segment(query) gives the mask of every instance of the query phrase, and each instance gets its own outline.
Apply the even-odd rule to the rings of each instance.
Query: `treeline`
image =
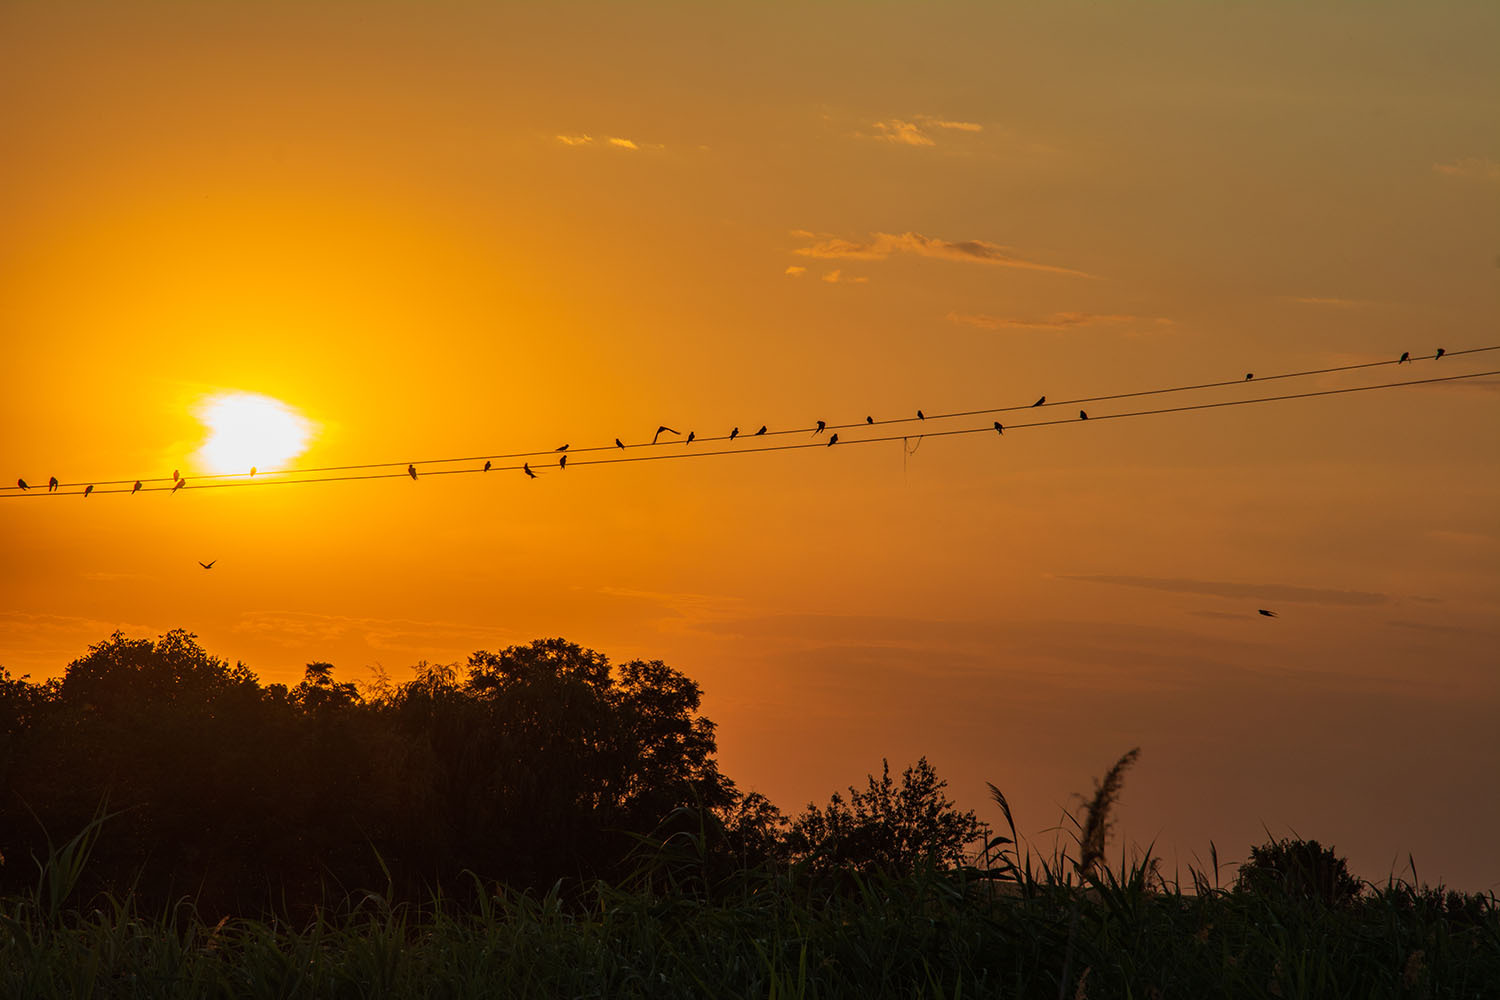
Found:
[[[187,896],[205,909],[239,913],[282,911],[370,887],[415,900],[463,893],[475,875],[520,889],[627,877],[646,846],[687,838],[705,869],[717,863],[742,869],[772,861],[797,861],[810,871],[910,871],[922,865],[956,866],[985,833],[974,814],[956,809],[925,758],[894,780],[889,772],[790,819],[762,796],[742,793],[717,767],[714,724],[700,713],[700,686],[659,660],[613,665],[597,653],[556,638],[471,656],[464,667],[420,664],[409,682],[365,687],[337,679],[331,664],[311,663],[299,685],[262,684],[248,668],[206,654],[191,634],[178,630],[152,641],[115,634],[69,665],[63,677],[36,684],[0,669],[0,890],[15,891],[36,884],[36,860],[105,813],[80,889],[161,904]]]

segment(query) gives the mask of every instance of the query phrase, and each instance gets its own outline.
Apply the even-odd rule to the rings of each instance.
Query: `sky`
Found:
[[[662,659],[701,683],[727,775],[790,811],[926,754],[959,804],[997,822],[984,782],[1009,795],[1021,830],[1045,852],[1062,811],[1131,746],[1143,751],[1124,786],[1112,854],[1153,843],[1170,874],[1284,835],[1332,843],[1366,879],[1404,873],[1473,890],[1500,889],[1500,799],[1492,794],[1500,734],[1500,376],[1500,324],[1500,7],[1492,3],[816,3],[8,3],[0,16],[0,663],[14,675],[53,676],[115,630],[148,639],[179,626],[268,682],[295,682],[314,660],[357,682],[556,635],[623,660]],[[301,453],[278,455],[270,430],[224,459],[201,417],[241,393],[308,435]],[[209,490],[215,473],[389,463],[382,479]],[[1414,361],[1267,383],[955,418],[938,415],[1389,361]],[[1452,376],[1448,382],[1120,419],[1128,411]],[[439,476],[437,459],[531,452],[533,469]],[[806,449],[759,453],[708,439],[764,426]],[[78,495],[83,484],[146,479],[168,487],[177,471],[187,489]],[[587,457],[689,455],[697,448],[735,455],[589,466]]]

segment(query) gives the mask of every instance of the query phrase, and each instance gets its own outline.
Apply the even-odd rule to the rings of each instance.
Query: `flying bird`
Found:
[[[874,425],[874,421],[872,416],[866,416],[866,423],[870,425]]]
[[[523,463],[523,471],[527,477],[534,479],[536,475],[529,467],[529,463]]]
[[[618,448],[623,449],[626,447],[622,441],[618,438],[615,439],[615,444]]]
[[[1041,406],[1045,404],[1046,398],[1045,396],[1041,396],[1035,403],[1031,404],[1033,408]]]
[[[83,495],[86,497],[91,494],[94,488],[94,484],[90,484],[84,489]]]
[[[412,479],[415,480],[417,479],[417,473],[413,465],[409,464],[407,472]]]
[[[1247,373],[1245,376],[1245,381],[1253,380],[1254,376],[1253,373]]]
[[[562,455],[559,462],[559,467],[565,470],[567,461],[567,455]]]
[[[816,421],[816,428],[813,433],[816,435],[822,432],[826,429],[826,425],[825,421],[820,419]]]
[[[482,471],[487,472],[491,470],[492,466],[491,461],[486,460]]]
[[[55,491],[59,486],[59,481],[56,476],[49,477],[48,489],[49,493]]]
[[[186,482],[185,478],[179,478],[172,489],[173,494],[185,486]]]
[[[760,429],[756,432],[754,436],[761,436],[767,434],[767,425],[762,425]]]
[[[738,427],[734,427],[731,431],[729,436],[729,440],[734,440],[738,436],[740,432]]]
[[[1406,363],[1410,361],[1410,355],[1409,351],[1402,353],[1398,361],[1398,365],[1401,363]]]
[[[199,561],[199,565],[206,570],[211,570],[216,562],[216,559],[210,561],[206,563]]]
[[[1079,418],[1082,420],[1086,420],[1089,418],[1085,410],[1080,409],[1079,414]]]
[[[690,431],[686,439],[685,444],[691,444],[695,439],[695,431]]]
[[[835,445],[838,441],[838,434],[835,432],[830,438],[826,445],[831,446]]]
[[[1258,613],[1262,616],[1269,617],[1278,617],[1277,612],[1264,609],[1258,609]]]
[[[1442,357],[1447,352],[1442,348],[1438,348],[1434,357],[1434,361],[1435,360]]]
[[[997,432],[999,434],[1003,435],[1003,427],[1001,423],[996,420],[993,424],[994,428]]]
[[[565,452],[569,449],[569,444],[565,444],[555,449],[554,448],[555,452]]]
[[[136,481],[133,486],[131,493],[133,494],[139,491],[142,487],[141,481]]]
[[[18,477],[17,483],[19,488],[24,491],[29,489],[29,486],[24,479]]]
[[[920,420],[925,420],[925,416],[922,410],[918,409],[916,412],[917,418]]]
[[[675,435],[680,433],[664,425],[660,425],[657,429],[652,441],[653,445],[657,442],[657,439],[661,433],[666,432],[674,434]]]

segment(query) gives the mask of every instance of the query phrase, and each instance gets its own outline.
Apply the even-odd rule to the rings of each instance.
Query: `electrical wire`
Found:
[[[1076,424],[1240,406],[1347,394],[1385,389],[1450,382],[1500,375],[1500,369],[1422,379],[1231,400],[1224,400],[1117,413],[1098,413],[1085,419],[1073,417],[1004,425],[1000,433],[1066,424]],[[986,426],[923,431],[921,435],[897,434],[855,438],[832,445],[828,440],[779,444],[753,445],[707,450],[677,451],[570,460],[569,467],[607,465],[717,457],[900,441],[908,441],[913,437],[943,437],[996,433],[996,426]],[[202,483],[190,488],[200,490],[407,478],[411,475],[404,469],[399,471],[299,478],[279,478],[235,479]],[[490,472],[529,471],[535,474],[551,470],[547,467],[530,470],[530,462],[503,466],[492,466],[488,469],[470,467],[451,469],[423,470],[421,477],[452,475],[486,474]],[[93,489],[90,493],[117,494],[140,492],[175,492],[179,485],[142,486],[139,490],[123,488],[124,484],[134,484],[134,479],[93,485],[118,486],[122,488]],[[33,486],[37,493],[23,492],[14,487],[0,499],[27,497],[84,495],[83,490],[60,487],[49,491]],[[1023,407],[996,408],[944,416],[966,416],[1035,408]],[[1152,392],[1118,394],[1097,399],[1114,399],[1156,394]],[[400,463],[382,463],[376,465],[356,466],[354,470],[387,467]],[[508,457],[558,454],[555,450],[541,453],[523,453]],[[1057,405],[1071,405],[1096,399],[1058,401]],[[576,449],[582,451],[609,451],[608,447]],[[312,469],[302,471],[345,471],[336,466],[326,470]],[[870,426],[866,424],[835,425],[840,428]],[[447,459],[438,462],[473,461],[477,459]],[[912,421],[898,420],[883,423],[903,423]],[[264,473],[272,477],[285,473]],[[1243,381],[1223,384],[1244,385]],[[940,419],[935,414],[929,420]]]

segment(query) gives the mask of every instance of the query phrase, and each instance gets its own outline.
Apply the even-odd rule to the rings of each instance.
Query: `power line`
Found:
[[[825,425],[827,431],[834,431],[944,420],[1058,406],[1068,406],[1259,383],[1337,373],[1500,350],[1500,345],[1496,345],[1387,360],[1258,376],[1248,375],[1242,379],[1174,386],[1029,404],[1018,404],[917,416]],[[403,467],[442,465],[466,462],[540,458],[556,455],[556,448],[431,459],[390,461],[239,473],[222,473],[196,477],[201,479],[226,480],[282,476],[308,477],[320,473],[358,472],[375,469],[395,469],[389,476],[370,476],[362,478],[395,478],[407,474]],[[175,485],[175,478],[156,478],[80,481],[59,484],[63,488],[93,484],[96,492],[122,492],[99,487],[128,486],[140,481],[143,491],[163,488],[148,484],[165,483]],[[585,446],[569,449],[570,456],[591,452],[650,448],[665,449],[680,446],[683,442],[675,440],[667,442]],[[808,426],[745,435],[727,434],[700,437],[695,440],[707,443],[759,436],[771,437],[811,433],[815,428]],[[0,486],[0,498],[20,492],[19,486]],[[362,477],[312,477],[300,481],[318,482]],[[735,452],[764,451],[770,449],[739,447]],[[447,470],[424,469],[423,475],[437,475]],[[500,471],[520,466],[494,467]]]
[[[1088,417],[1087,422],[1095,422],[1355,393],[1384,389],[1449,382],[1500,375],[1500,369],[1424,379],[1192,404],[1116,413],[1101,413]],[[709,450],[679,451],[572,460],[570,467],[706,458],[831,447],[827,440],[805,442],[757,445]],[[200,490],[407,478],[408,471],[400,471],[299,478],[265,478],[210,482],[191,487]],[[427,470],[421,476],[465,475],[524,470],[530,463],[516,465]],[[1004,425],[1005,432],[1068,424],[1081,424],[1086,420],[1073,417]],[[997,433],[993,426],[924,431],[919,437],[943,437]],[[838,442],[839,446],[907,441],[916,434],[895,434],[856,438]],[[40,491],[35,496],[83,495],[83,490]],[[142,486],[141,492],[171,492],[179,487],[175,486]],[[93,489],[93,493],[109,494],[134,493],[136,489]],[[0,500],[33,496],[14,488]],[[974,412],[986,414],[1030,407],[1009,407]],[[1091,400],[1059,401],[1058,406]],[[590,448],[577,451],[608,451],[608,448]],[[1151,394],[1122,394],[1113,398]],[[445,462],[469,461],[474,459],[450,459]],[[388,467],[397,463],[357,468]],[[842,428],[869,425],[836,425]],[[555,450],[538,454],[553,455]]]

